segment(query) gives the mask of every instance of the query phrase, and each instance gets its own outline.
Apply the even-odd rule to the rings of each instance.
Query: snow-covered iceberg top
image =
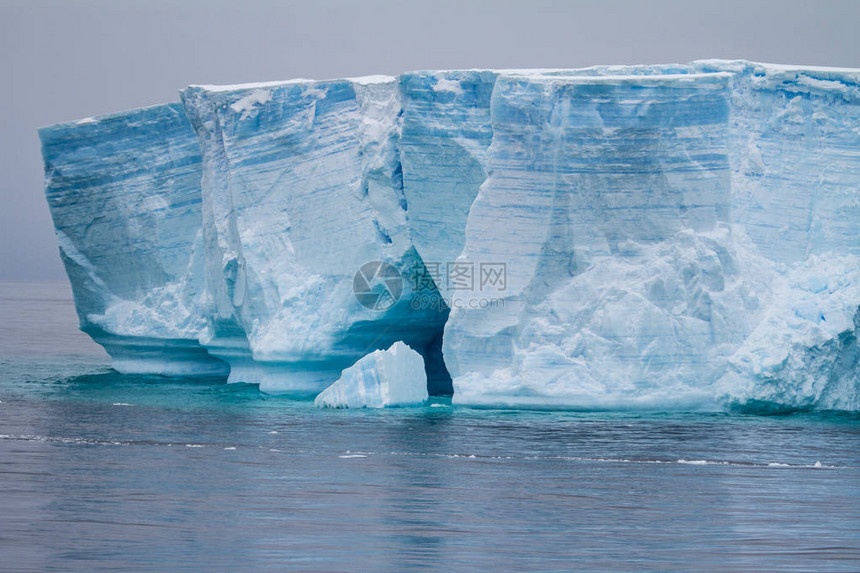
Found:
[[[603,66],[578,69],[417,71],[397,75],[319,81],[302,79],[230,86],[191,86],[181,91],[182,102],[43,128],[47,197],[83,328],[108,349],[118,370],[191,375],[228,372],[230,381],[257,382],[266,391],[314,397],[365,356],[403,340],[422,356],[430,394],[454,393],[454,403],[491,406],[594,408],[721,408],[734,404],[860,410],[857,259],[860,255],[860,70],[704,60],[688,64]]]

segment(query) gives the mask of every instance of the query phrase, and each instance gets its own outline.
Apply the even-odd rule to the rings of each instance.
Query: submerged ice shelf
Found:
[[[416,381],[432,394],[452,394],[455,403],[488,406],[599,408],[721,408],[736,404],[847,410],[860,410],[860,259],[860,71],[709,60],[682,65],[606,66],[569,70],[474,70],[423,72],[328,81],[297,80],[238,86],[191,86],[181,91],[182,102],[41,129],[48,201],[83,329],[108,350],[118,370],[176,375],[228,375],[231,381],[259,383],[264,391],[311,397],[325,403],[352,403],[362,387],[377,393],[363,405],[386,405],[382,395],[410,395]],[[420,353],[422,378],[386,375],[386,349],[404,342]]]

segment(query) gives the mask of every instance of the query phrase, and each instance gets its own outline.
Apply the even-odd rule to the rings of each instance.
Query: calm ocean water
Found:
[[[317,571],[509,571],[587,570],[606,571],[860,571],[860,417],[855,415],[746,416],[742,415],[518,412],[454,408],[442,399],[425,408],[375,411],[322,411],[309,404],[264,396],[253,386],[115,374],[103,352],[78,331],[67,285],[0,283],[0,550],[0,571],[200,570],[235,571],[254,569]]]

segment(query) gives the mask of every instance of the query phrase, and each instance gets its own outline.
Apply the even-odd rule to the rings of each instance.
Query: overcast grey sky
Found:
[[[579,1],[368,1],[189,1],[0,0],[0,233],[0,279],[60,279],[64,277],[42,188],[42,167],[37,130],[39,126],[137,107],[178,100],[177,90],[191,83],[232,83],[287,79],[292,77],[327,78],[383,73],[392,75],[411,69],[490,67],[580,67],[594,64],[683,62],[705,57],[740,58],[779,63],[860,67],[860,1],[745,0]]]

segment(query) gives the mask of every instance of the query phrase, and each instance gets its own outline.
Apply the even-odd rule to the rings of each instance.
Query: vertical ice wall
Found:
[[[226,364],[209,356],[196,342],[202,325],[199,303],[202,269],[200,191],[201,160],[197,140],[180,104],[171,104],[52,126],[40,130],[46,177],[45,191],[55,225],[61,255],[72,285],[81,328],[108,350],[118,371],[183,375],[226,374]]]
[[[401,280],[422,267],[408,230],[398,149],[400,102],[395,78],[373,77],[355,80],[305,81],[222,88],[191,87],[183,91],[183,100],[202,141],[204,157],[204,212],[212,223],[207,243],[207,260],[214,277],[209,284],[214,310],[213,341],[238,325],[249,343],[245,354],[208,342],[209,350],[231,362],[231,380],[260,383],[264,390],[300,394],[317,392],[339,377],[341,370],[371,351],[402,339],[420,351],[431,345],[448,313],[439,307],[413,308],[410,280]],[[396,269],[389,287],[392,300],[379,299],[377,308],[367,308],[354,296],[354,274],[376,260],[385,264],[369,270]]]
[[[437,282],[440,291],[448,301],[453,292],[449,270],[464,247],[466,223],[472,204],[487,176],[487,151],[493,138],[493,127],[490,116],[490,101],[499,73],[516,73],[520,75],[582,76],[684,74],[695,71],[688,65],[661,65],[657,66],[598,66],[580,69],[498,71],[494,70],[461,70],[410,72],[399,76],[403,113],[400,143],[404,188],[409,207],[408,212],[409,224],[415,245]]]
[[[860,234],[856,225],[860,217],[860,72],[853,70],[717,61],[695,62],[697,70],[733,72],[730,161],[732,168],[732,219],[755,243],[755,252],[774,262],[774,273],[769,285],[772,302],[755,330],[731,358],[729,370],[719,386],[732,400],[764,404],[768,407],[790,407],[851,410],[860,408],[860,348],[857,343],[860,299]]]
[[[811,255],[832,252],[860,254],[860,237],[855,222],[860,216],[857,188],[860,180],[860,130],[860,71],[720,61],[695,62],[695,68],[705,71],[722,71],[733,73],[731,134],[732,193],[733,221],[742,226],[763,255],[782,263],[797,263]]]
[[[199,339],[213,356],[217,356],[231,364],[232,380],[236,379],[236,368],[240,365],[251,365],[253,361],[247,337],[232,301],[243,296],[245,267],[228,184],[228,166],[219,116],[216,112],[218,102],[208,97],[204,90],[189,88],[180,92],[186,113],[198,137],[202,156],[202,204],[204,268],[204,291],[202,303],[205,326]]]
[[[540,77],[500,76],[492,98],[493,142],[489,150],[488,177],[470,211],[461,261],[476,265],[501,261],[507,265],[506,285],[455,293],[453,309],[445,332],[444,356],[454,379],[455,400],[461,403],[609,407],[627,404],[696,402],[708,398],[721,352],[743,340],[755,310],[754,290],[740,273],[729,227],[730,174],[728,156],[729,74],[670,76]],[[474,306],[475,301],[491,301],[490,306]]]
[[[402,74],[399,79],[403,109],[400,149],[405,195],[408,202],[408,217],[413,240],[443,294],[448,295],[447,265],[455,260],[464,247],[466,219],[479,188],[486,178],[486,151],[492,139],[492,127],[490,121],[490,99],[497,75],[495,71],[450,71],[446,72],[421,72]]]
[[[693,143],[684,115],[685,103],[636,100],[648,90],[636,89],[631,97],[595,99],[599,112],[581,98],[570,98],[571,114],[601,121],[634,105],[640,110],[627,118],[638,121],[663,107],[665,147],[651,148],[630,131],[626,143],[647,152],[643,159],[631,154],[619,164],[611,159],[615,152],[597,137],[571,155],[567,140],[553,133],[552,115],[545,111],[546,94],[521,101],[521,85],[499,78],[493,100],[493,140],[487,170],[492,173],[470,211],[463,262],[504,261],[508,267],[507,292],[454,293],[455,308],[446,330],[446,360],[455,377],[456,399],[464,403],[607,406],[625,403],[663,405],[694,399],[773,404],[783,407],[855,409],[860,405],[860,351],[857,344],[858,303],[857,219],[860,143],[857,71],[710,61],[675,67],[609,67],[553,72],[557,76],[651,75],[654,71],[686,75],[694,70],[732,74],[724,131],[698,134],[725,147],[717,152],[730,165],[730,184],[721,191],[677,179],[702,167],[726,181],[724,171],[691,152],[689,166],[666,170],[666,178],[710,197],[715,190],[725,198],[714,210],[720,223],[715,231],[683,221],[697,201],[684,200],[675,215],[658,201],[634,211],[604,199],[615,187],[634,197],[649,197],[663,188],[659,178],[641,183],[664,151]],[[555,203],[576,200],[576,187],[552,197],[552,211],[546,210],[547,196],[538,190],[565,182],[565,169],[594,154],[606,177],[592,176],[590,200],[578,205],[569,221]],[[679,234],[672,249],[644,250],[650,229],[659,231],[663,218],[695,232]],[[483,303],[496,294],[504,308],[468,308],[474,298]],[[556,261],[541,272],[537,261]],[[644,262],[632,266],[625,251]],[[676,76],[669,84],[683,84],[685,80]],[[510,118],[501,116],[509,101]],[[507,145],[514,153],[501,155]]]

